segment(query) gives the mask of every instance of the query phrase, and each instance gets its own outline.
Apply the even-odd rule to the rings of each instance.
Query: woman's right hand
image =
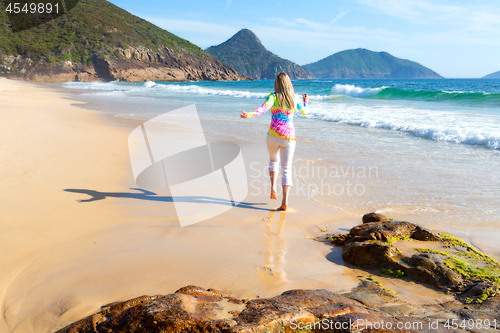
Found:
[[[248,118],[250,117],[248,113],[246,111],[242,110],[241,113],[240,117],[243,118]]]
[[[304,103],[308,103],[309,101],[308,95],[306,94],[302,94],[303,99]]]

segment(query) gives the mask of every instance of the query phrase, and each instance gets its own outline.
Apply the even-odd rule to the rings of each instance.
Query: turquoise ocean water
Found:
[[[308,116],[296,116],[295,120],[298,142],[294,165],[295,173],[312,188],[311,198],[323,204],[334,206],[354,214],[379,211],[395,218],[446,224],[467,229],[476,228],[500,230],[500,102],[500,80],[472,79],[443,79],[439,80],[293,80],[296,94],[308,93],[310,97]],[[76,94],[77,99],[88,102],[87,108],[110,113],[118,117],[146,120],[179,107],[195,104],[202,119],[204,128],[209,131],[233,135],[250,140],[264,140],[271,112],[259,117],[245,120],[238,117],[242,109],[249,111],[261,105],[273,88],[273,80],[258,81],[165,83],[161,82],[131,83],[67,83],[62,85]]]

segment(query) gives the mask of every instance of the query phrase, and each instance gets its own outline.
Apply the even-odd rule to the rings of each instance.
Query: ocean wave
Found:
[[[116,81],[112,82],[72,82],[64,83],[63,86],[70,88],[99,91],[101,94],[125,92],[136,93],[143,93],[166,92],[192,94],[196,95],[215,96],[256,99],[265,99],[269,94],[269,92],[253,92],[246,90],[241,90],[221,89],[202,87],[197,85],[161,84],[151,81],[144,82],[143,84],[128,84],[121,82]],[[311,100],[320,101],[333,100],[341,98],[341,95],[309,95]],[[300,95],[296,94],[296,97],[300,99]]]
[[[214,96],[221,96],[242,98],[259,99],[265,99],[269,94],[269,92],[262,93],[260,92],[252,92],[245,90],[234,90],[222,89],[206,88],[194,85],[189,85],[157,84],[154,82],[148,81],[143,84],[143,88],[152,88],[174,92],[186,93],[203,95]],[[338,99],[340,96],[328,95],[309,95],[311,100],[321,101]],[[296,99],[301,99],[300,95],[296,93]]]
[[[226,89],[220,89],[206,88],[195,85],[184,85],[162,84],[157,84],[153,82],[146,82],[143,86],[144,88],[166,90],[166,91],[186,93],[202,95],[226,96],[228,97],[251,98],[260,98],[258,99],[266,98],[270,93],[265,93],[245,91],[234,90]]]
[[[153,96],[157,93],[166,92],[211,96],[220,96],[257,99],[265,99],[270,93],[253,92],[246,90],[237,90],[223,89],[207,88],[196,85],[161,84],[151,81],[144,82],[143,84],[128,84],[121,82],[115,81],[113,82],[74,82],[64,83],[63,86],[70,88],[98,91],[102,94],[107,93],[125,92],[136,93]]]
[[[360,87],[350,84],[334,84],[330,90],[330,94],[309,94],[311,101],[333,101],[345,98],[375,99],[384,100],[401,100],[432,101],[449,101],[469,104],[473,105],[500,106],[500,93],[467,91],[459,90],[420,90],[402,89],[384,86],[380,87]],[[181,93],[210,96],[221,96],[241,98],[260,99],[266,98],[270,92],[261,92],[246,90],[238,90],[204,87],[194,84],[166,84],[149,81],[142,84],[128,84],[116,81],[114,82],[92,82],[84,83],[76,82],[66,83],[62,85],[71,88],[113,92],[120,91],[135,93],[147,92],[145,93],[164,92]]]
[[[368,97],[376,95],[388,87],[372,88],[363,88],[348,84],[335,84],[331,90],[331,95],[344,95],[354,97]]]
[[[500,105],[500,94],[496,93],[461,91],[449,91],[445,90],[441,91],[415,90],[406,90],[394,88],[385,88],[380,92],[370,98],[382,99],[409,100],[427,101],[434,102],[445,101],[480,104],[487,104]]]
[[[145,88],[151,88],[156,86],[157,84],[155,82],[151,81],[148,81],[144,83],[143,86]]]
[[[420,137],[438,141],[452,142],[473,145],[481,145],[491,149],[500,149],[500,133],[494,124],[498,123],[499,119],[482,119],[476,118],[472,119],[470,115],[423,110],[382,108],[374,110],[369,107],[363,107],[359,105],[351,106],[345,105],[341,108],[333,109],[311,107],[307,117],[327,121],[369,128],[379,128],[408,133]]]
[[[110,82],[67,82],[62,84],[63,87],[78,89],[85,90],[108,91],[123,91],[130,90],[132,86],[124,84],[118,81],[114,81]]]
[[[500,105],[500,94],[496,93],[471,91],[451,90],[436,91],[432,90],[420,90],[402,89],[384,86],[376,88],[364,88],[349,84],[335,84],[331,89],[332,96],[347,96],[357,98],[396,100],[438,101],[450,101],[480,104],[487,104]],[[324,98],[327,99],[335,99],[333,98]]]

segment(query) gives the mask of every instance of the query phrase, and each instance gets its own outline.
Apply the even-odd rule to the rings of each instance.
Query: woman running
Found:
[[[306,114],[308,99],[307,93],[302,95],[303,102],[296,101],[294,90],[289,77],[286,73],[279,73],[276,77],[274,87],[275,92],[270,94],[263,105],[257,109],[248,113],[243,110],[240,115],[241,119],[261,115],[271,108],[272,116],[270,127],[267,134],[267,145],[270,157],[269,172],[271,183],[271,199],[277,199],[276,187],[278,164],[281,158],[283,199],[281,205],[277,210],[286,211],[288,204],[288,196],[292,183],[292,176],[291,176],[293,156],[296,143],[295,130],[293,124],[293,116],[296,109],[303,115]]]

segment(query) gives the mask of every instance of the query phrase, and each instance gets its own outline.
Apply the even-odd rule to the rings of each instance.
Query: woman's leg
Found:
[[[276,140],[277,138],[268,135],[266,140],[269,153],[270,157],[269,170],[270,179],[271,183],[271,199],[277,199],[276,191],[277,173],[279,162],[279,156],[278,154],[280,149],[278,140]]]
[[[271,193],[270,198],[276,200],[277,200],[276,188],[277,176],[277,172],[275,171],[271,171],[269,172],[271,184]]]
[[[286,210],[287,205],[288,207],[288,198],[289,192],[291,188],[291,185],[284,185],[282,186],[283,192],[283,197],[282,204],[281,204],[283,208],[286,208],[283,210]]]
[[[288,205],[288,199],[290,190],[292,185],[292,165],[296,142],[283,139],[282,144],[280,148],[280,152],[282,172],[282,178],[283,196],[282,205],[279,209],[285,210]]]

